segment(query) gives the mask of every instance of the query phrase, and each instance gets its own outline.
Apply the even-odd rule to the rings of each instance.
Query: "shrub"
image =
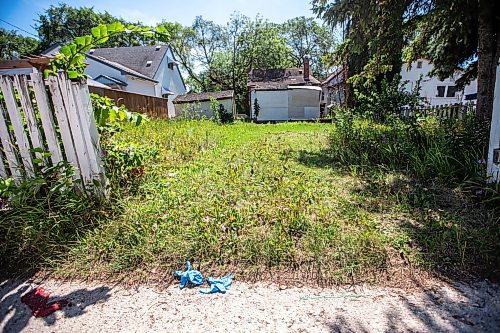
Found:
[[[92,104],[94,112],[94,116],[100,133],[106,132],[113,133],[121,129],[124,125],[131,124],[138,126],[148,120],[147,116],[136,112],[131,112],[123,105],[118,107],[113,100],[107,97],[103,97],[96,94],[90,94]]]
[[[368,118],[361,117],[350,111],[337,110],[335,117],[336,126],[331,138],[331,146],[334,159],[341,164],[362,166],[381,167],[399,171],[405,171],[420,178],[427,179],[437,178],[446,182],[459,181],[473,177],[485,176],[485,165],[477,162],[483,159],[487,145],[485,130],[488,126],[472,117],[468,117],[459,121],[443,121],[433,118],[420,118],[413,122],[406,122],[388,114],[384,123]]]
[[[148,160],[154,158],[158,153],[158,149],[147,146],[128,142],[107,142],[103,147],[103,159],[105,163],[106,173],[107,176],[110,180],[112,185],[117,186],[125,186],[143,175],[144,171],[144,163]]]
[[[74,170],[71,165],[62,162],[55,166],[43,169],[34,179],[29,179],[17,184],[13,179],[0,180],[0,267],[5,268],[25,264],[29,267],[21,267],[25,270],[30,267],[38,266],[45,260],[50,260],[63,253],[70,244],[78,239],[83,230],[92,225],[93,210],[100,207],[99,203],[95,198],[91,198],[74,186]]]

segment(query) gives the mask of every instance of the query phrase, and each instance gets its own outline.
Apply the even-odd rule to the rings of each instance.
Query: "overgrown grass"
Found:
[[[142,268],[170,271],[190,259],[206,269],[234,268],[244,275],[260,270],[291,268],[305,273],[314,272],[318,277],[332,281],[342,281],[355,277],[372,278],[397,266],[447,270],[465,270],[494,263],[498,231],[493,218],[458,193],[437,185],[431,187],[412,180],[400,173],[346,173],[343,168],[334,169],[329,140],[332,126],[317,124],[289,124],[267,125],[242,124],[219,126],[209,122],[155,122],[121,133],[116,139],[155,146],[160,150],[156,161],[146,167],[144,177],[133,193],[124,193],[118,202],[121,212],[84,237],[71,252],[62,271],[85,274],[120,273]]]
[[[286,275],[298,274],[329,282],[375,280],[381,277],[418,268],[449,274],[486,271],[498,264],[498,221],[491,212],[470,201],[458,190],[432,182],[419,181],[404,172],[362,167],[345,168],[335,163],[338,159],[331,145],[331,134],[334,129],[331,124],[293,123],[270,125],[243,123],[222,126],[208,121],[192,122],[153,121],[143,126],[128,129],[112,138],[118,142],[134,142],[156,148],[158,154],[145,165],[141,178],[122,190],[107,210],[93,216],[95,228],[84,231],[69,242],[71,249],[63,255],[45,257],[57,273],[63,276],[84,277],[128,274],[137,278],[161,273],[169,276],[172,269],[179,269],[187,259],[206,272],[236,271],[240,278],[261,277],[267,271],[279,271]]]

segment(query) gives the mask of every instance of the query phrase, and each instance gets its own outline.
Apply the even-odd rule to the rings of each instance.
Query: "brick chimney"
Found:
[[[306,81],[310,81],[310,60],[308,55],[307,55],[305,56],[304,57],[304,67],[303,72],[305,82]]]

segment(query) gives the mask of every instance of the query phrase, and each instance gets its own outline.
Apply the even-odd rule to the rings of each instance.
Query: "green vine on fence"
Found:
[[[169,35],[164,27],[159,26],[154,29],[149,27],[143,27],[131,25],[126,27],[120,22],[114,22],[110,24],[101,24],[91,29],[91,34],[75,38],[73,41],[63,46],[55,57],[49,62],[49,66],[44,72],[44,76],[47,77],[60,71],[65,71],[70,79],[76,79],[86,77],[84,73],[85,67],[85,53],[98,46],[106,42],[111,38],[117,35],[122,34],[139,33],[148,36],[156,36],[157,41],[168,41]]]

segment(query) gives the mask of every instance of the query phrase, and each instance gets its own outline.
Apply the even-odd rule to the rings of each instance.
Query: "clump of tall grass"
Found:
[[[461,120],[440,120],[436,118],[428,117],[420,118],[409,121],[402,120],[395,116],[386,116],[385,122],[380,122],[367,117],[363,117],[349,110],[339,110],[336,114],[336,126],[331,136],[332,157],[338,163],[343,165],[381,168],[385,170],[402,171],[421,179],[437,179],[447,183],[460,182],[466,179],[481,177],[485,177],[485,168],[484,161],[487,148],[487,126],[473,117],[468,116]]]

